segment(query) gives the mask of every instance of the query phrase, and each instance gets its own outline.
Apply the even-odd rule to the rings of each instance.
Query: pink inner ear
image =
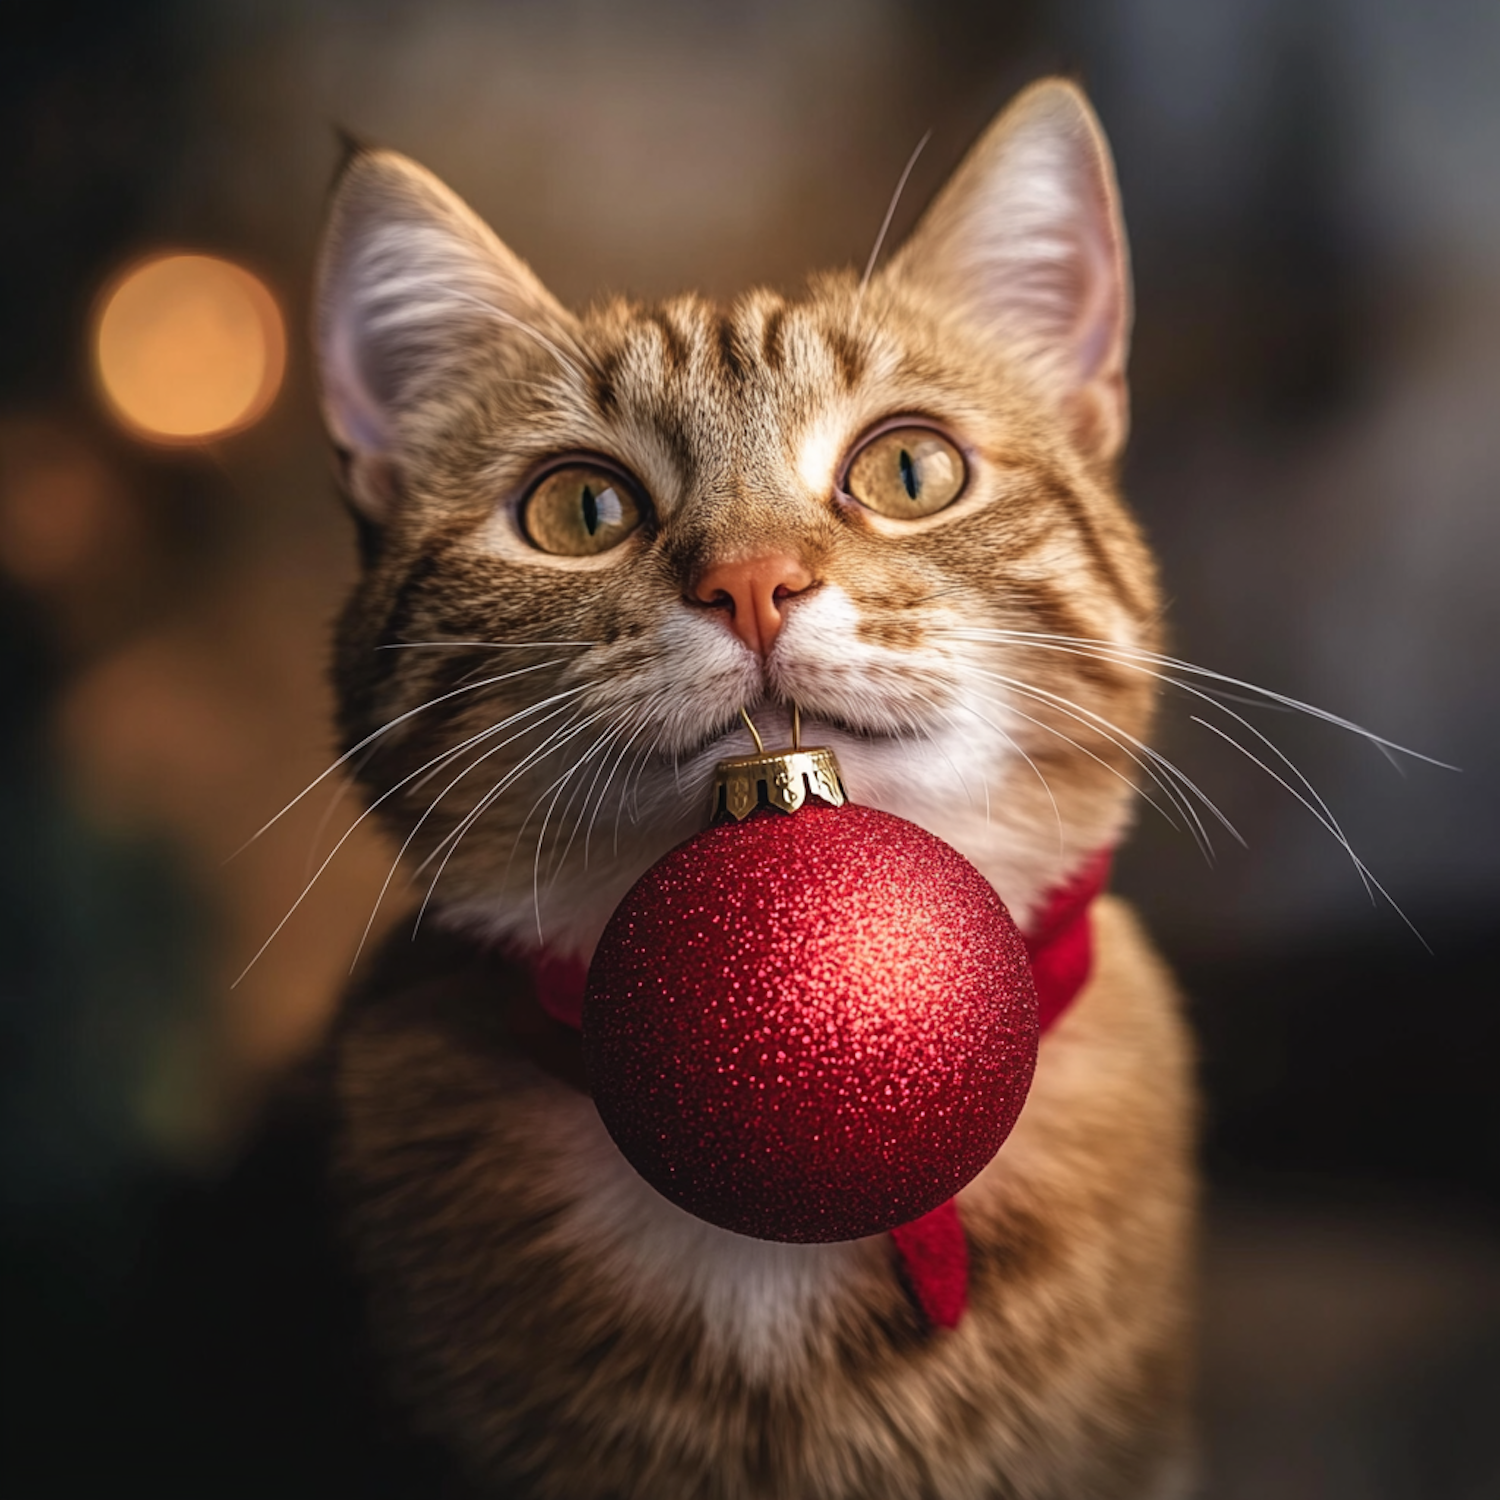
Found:
[[[1129,333],[1123,307],[1126,294],[1122,270],[1116,263],[1114,246],[1098,232],[1108,221],[1104,217],[1099,224],[1086,226],[1080,239],[1078,313],[1073,333],[1076,367],[1084,380],[1110,375],[1124,366],[1124,342]],[[1100,205],[1099,214],[1106,215],[1107,209]]]
[[[1079,447],[1101,457],[1111,457],[1123,443],[1128,423],[1128,396],[1124,377],[1129,329],[1127,275],[1115,236],[1120,233],[1111,199],[1099,183],[1075,183],[1064,232],[1071,251],[1066,269],[1057,279],[1057,296],[1072,306],[1072,318],[1056,331],[1058,378],[1067,382],[1063,402]]]
[[[360,456],[385,452],[390,438],[389,424],[364,375],[360,358],[361,341],[347,286],[326,288],[336,304],[325,311],[322,347],[323,402],[327,421],[337,442]]]

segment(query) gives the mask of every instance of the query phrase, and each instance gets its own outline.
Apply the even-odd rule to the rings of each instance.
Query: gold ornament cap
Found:
[[[713,780],[711,818],[727,815],[738,822],[763,805],[791,814],[799,810],[811,795],[837,807],[849,801],[835,754],[828,747],[802,747],[800,741],[800,712],[793,706],[793,748],[779,751],[767,751],[746,710],[740,710],[758,749],[756,754],[718,761]]]

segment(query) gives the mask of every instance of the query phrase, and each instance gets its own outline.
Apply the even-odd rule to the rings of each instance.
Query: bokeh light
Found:
[[[251,425],[263,415],[276,395],[284,372],[286,347],[283,322],[273,296],[255,276],[235,264],[212,256],[176,253],[156,256],[131,268],[115,281],[100,300],[94,335],[95,366],[105,398],[117,418],[135,435],[159,443],[201,442]]]

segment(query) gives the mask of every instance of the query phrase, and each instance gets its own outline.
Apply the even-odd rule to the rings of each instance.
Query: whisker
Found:
[[[603,740],[601,735],[554,783],[557,789],[549,805],[539,830],[533,865],[533,906],[539,945],[545,943],[540,910],[541,878],[541,859],[547,831],[553,813],[568,783],[578,771],[598,749]],[[532,814],[528,813],[527,822]]]
[[[358,777],[375,751],[375,747],[370,747],[353,769],[341,779],[326,804],[308,846],[308,851],[301,875],[304,881],[309,877],[315,865],[324,836],[336,810],[342,801],[357,785]]]
[[[974,794],[962,772],[957,764],[929,730],[919,728],[917,732],[920,736],[947,764],[966,800],[972,808],[975,802]]]
[[[1219,727],[1194,714],[1193,721],[1217,735],[1257,766],[1299,801],[1342,846],[1366,881],[1366,888],[1373,886],[1427,951],[1431,953],[1432,949],[1399,905],[1329,821],[1322,816],[1314,805],[1271,767]]]
[[[1108,771],[1151,806],[1172,828],[1180,830],[1183,825],[1145,790],[1134,783],[1125,774],[1062,730],[1020,710],[1014,704],[1001,700],[994,700],[1000,707],[1042,730],[1055,736]],[[1172,806],[1182,809],[1182,795],[1175,787],[1162,781],[1149,766],[1136,759],[1129,749],[1095,726],[1090,726],[1138,764],[1144,773],[1150,777],[1170,800]],[[1200,832],[1191,818],[1186,826],[1207,859],[1212,860],[1212,846],[1208,843],[1206,832]]]
[[[1042,788],[1048,797],[1054,813],[1058,834],[1060,853],[1065,847],[1065,830],[1059,806],[1049,784],[1040,769],[1015,739],[1002,727],[980,713],[969,704],[960,701],[956,706],[973,714],[994,731],[1025,761],[1037,778]],[[988,786],[986,782],[985,789],[987,826],[989,821],[989,805]]]
[[[872,277],[879,256],[904,189],[917,161],[931,138],[934,129],[929,128],[919,141],[909,157],[890,200],[859,284],[849,326],[850,335],[857,329],[864,296]]]
[[[315,788],[353,757],[394,728],[422,712],[463,694],[501,683],[532,672],[564,664],[561,660],[534,664],[478,682],[463,685],[404,712],[374,731],[344,753],[235,850],[223,863],[228,864],[263,835]]]
[[[917,733],[948,765],[965,797],[972,807],[975,799],[972,792],[958,765],[953,760],[930,727],[918,724]],[[915,693],[916,698],[928,705],[946,724],[952,726],[955,722],[952,715],[946,707],[922,693]],[[988,778],[981,775],[980,784],[983,800],[986,828],[990,826],[991,818],[990,795]],[[1005,739],[1004,731],[994,726]]]
[[[1063,843],[1063,826],[1059,808],[1050,786],[1032,759],[1008,732],[967,705],[960,702],[958,706],[970,711],[996,733],[1026,762],[1038,779],[1052,806],[1058,827],[1060,848]],[[938,713],[951,725],[954,721],[948,706],[934,699],[929,695],[918,691],[913,695]],[[989,784],[985,779],[981,784],[984,792],[986,827],[990,822]],[[952,763],[930,732],[924,732],[926,738]],[[972,803],[972,797],[959,773],[960,784]]]
[[[1330,808],[1306,776],[1280,747],[1242,715],[1230,708],[1224,700],[1237,701],[1253,707],[1269,707],[1278,712],[1295,712],[1296,704],[1274,701],[1268,704],[1256,699],[1247,700],[1222,690],[1206,689],[1128,658],[1118,663],[1149,675],[1166,684],[1210,704],[1256,737],[1287,769],[1306,791],[1307,798],[1298,798],[1315,810],[1323,824],[1350,856],[1367,894],[1372,894],[1367,868],[1355,857],[1349,841]],[[1087,658],[1112,660],[1118,657],[1113,648],[1102,648],[1081,638],[1073,638],[1063,645],[1057,638],[1048,638],[1039,648],[1057,650]],[[1394,758],[1392,747],[1377,741],[1377,748],[1404,775],[1404,770]],[[1200,717],[1191,716],[1194,722],[1205,723]],[[1239,742],[1225,736],[1240,749]]]
[[[1177,678],[1165,677],[1165,681],[1185,692],[1209,704],[1238,723],[1270,750],[1286,767],[1307,792],[1325,821],[1325,825],[1350,856],[1368,895],[1371,894],[1368,873],[1362,861],[1356,858],[1350,843],[1331,810],[1308,778],[1277,745],[1243,716],[1219,701],[1215,696]],[[1189,715],[1193,722],[1204,723],[1199,717]]]
[[[1380,736],[1345,718],[1270,689],[1166,655],[1096,639],[1016,631],[969,630],[969,638],[1005,642],[1026,649],[1052,650],[1104,661],[1142,673],[1208,704],[1253,736],[1287,770],[1290,780],[1228,731],[1199,714],[1189,714],[1189,720],[1219,737],[1271,778],[1308,811],[1344,852],[1373,903],[1379,894],[1426,949],[1425,939],[1357,852],[1329,806],[1305,774],[1279,746],[1231,705],[1299,713],[1354,734],[1375,747],[1400,775],[1406,773],[1397,756],[1406,756],[1449,771],[1459,768]],[[1256,696],[1247,698],[1227,688],[1241,689]],[[1198,682],[1185,681],[1178,672],[1197,678]]]
[[[548,890],[552,887],[560,873],[582,820],[592,782],[587,789],[581,778],[562,808],[558,820],[559,834],[580,794],[584,795],[584,803],[574,824],[574,832],[560,850],[555,845],[547,864]],[[604,730],[578,758],[569,774],[569,778],[598,754],[600,759],[595,771],[595,782],[607,760],[609,747],[624,731],[624,724],[607,724]]]
[[[1320,812],[1325,825],[1352,857],[1353,853],[1348,840],[1329,807],[1306,776],[1277,745],[1255,726],[1221,700],[1226,695],[1199,687],[1174,676],[1130,663],[1125,663],[1216,708],[1251,733],[1275,755],[1301,784]],[[1104,652],[1078,650],[1076,646],[1052,647],[1048,649],[1061,649],[1080,656],[1102,659]],[[1370,887],[1362,863],[1355,859],[1355,867],[1368,894]],[[1282,705],[1271,705],[1279,711],[1291,711]],[[1251,706],[1259,706],[1252,701]]]
[[[472,827],[479,817],[514,780],[519,767],[510,772],[486,794],[450,837],[453,841],[435,875],[417,918],[419,924],[443,871],[462,838]],[[517,831],[516,837],[512,842],[511,854],[501,875],[501,885],[508,877],[520,839],[536,810],[543,800],[557,787],[559,797],[562,788],[581,762],[575,759],[574,764],[559,778],[551,783],[538,797],[531,806]],[[580,721],[576,716],[566,724],[552,738],[557,742],[549,746],[537,747],[539,751],[549,749],[558,749],[570,742],[607,714],[607,710],[601,709]],[[438,851],[434,850],[432,855],[418,869],[417,874],[428,864]],[[533,755],[530,759],[533,763],[541,757]],[[597,747],[597,739],[590,752]],[[542,832],[545,833],[545,821]]]
[[[370,803],[354,821],[337,842],[272,931],[229,987],[235,989],[258,961],[303,902],[340,851],[357,829],[386,801],[432,767],[459,754],[472,743],[473,739],[454,749],[447,749],[398,781]],[[476,739],[495,731],[491,730],[483,731]]]
[[[642,710],[638,726],[620,748],[604,784],[595,803],[594,811],[585,834],[584,857],[585,869],[589,862],[592,834],[607,797],[615,776],[634,742],[649,725],[650,721]],[[651,701],[652,706],[659,695],[654,695]]]
[[[1201,690],[1217,700],[1236,703],[1265,712],[1285,714],[1291,715],[1295,710],[1288,706],[1245,694],[1232,692],[1226,689],[1209,687]]]
[[[640,822],[639,796],[641,779],[646,765],[655,754],[666,732],[666,725],[662,724],[651,743],[635,761],[632,772],[635,778],[634,789],[631,788],[630,774],[626,776],[622,796],[622,804],[625,799],[629,799],[632,826]],[[618,821],[619,815],[617,811],[615,830],[615,846],[618,851]]]
[[[624,737],[629,726],[627,722],[623,721],[609,729],[601,741],[603,751],[591,781],[584,793],[578,816],[566,843],[549,866],[549,891],[565,866],[567,858],[587,817],[589,804],[609,761],[609,749]],[[575,800],[571,797],[563,815],[565,820]],[[587,867],[587,843],[585,849],[585,870]]]
[[[477,648],[496,650],[517,650],[537,648],[578,647],[592,647],[597,643],[588,641],[562,640],[503,642],[452,639],[452,640],[384,643],[373,648],[379,651],[416,649]]]
[[[1245,846],[1243,837],[1227,817],[1197,784],[1162,754],[1095,712],[1061,696],[1009,677],[980,669],[980,675],[991,678],[1040,701],[1048,702],[1078,722],[1092,725],[1100,730],[1147,772],[1162,790],[1173,797],[1174,802],[1196,830],[1206,857],[1213,859],[1212,843],[1190,800],[1177,789],[1186,789],[1218,820],[1236,841]],[[1123,744],[1122,739],[1173,780],[1173,790]]]
[[[603,716],[604,710],[600,710],[579,722],[576,718],[568,721],[525,757],[481,798],[455,829],[441,841],[413,873],[414,877],[422,873],[442,851],[442,858],[424,896],[413,925],[412,936],[414,940],[448,863],[465,836],[488,809],[520,775],[544,755],[562,747]]]
[[[1050,644],[1054,649],[1079,648],[1105,659],[1149,673],[1150,669],[1142,664],[1153,663],[1258,695],[1272,705],[1304,714],[1353,734],[1378,748],[1421,761],[1441,769],[1458,772],[1461,768],[1383,737],[1346,718],[1271,689],[1173,657],[1101,639],[999,629],[989,630],[976,627],[965,627],[955,633],[974,639],[1012,642],[1046,649]]]
[[[619,850],[620,822],[622,814],[627,810],[631,795],[631,778],[633,774],[638,779],[644,764],[654,750],[655,746],[660,740],[662,731],[658,730],[656,738],[651,745],[643,746],[637,753],[623,781],[613,826],[612,855],[618,858]],[[632,814],[632,825],[637,821],[636,817]]]
[[[573,714],[504,774],[476,803],[464,816],[460,823],[441,840],[412,873],[414,877],[421,874],[450,844],[457,842],[472,824],[514,780],[532,766],[539,758],[570,738],[580,723],[579,711],[575,708]]]
[[[561,706],[472,759],[438,794],[429,804],[405,838],[392,862],[366,922],[350,965],[352,972],[369,937],[380,908],[398,869],[408,850],[429,817],[456,786],[487,758],[566,711],[566,706]],[[585,690],[582,685],[548,699],[472,737],[461,745],[444,762],[448,764],[466,749],[535,711],[561,699],[571,697]]]

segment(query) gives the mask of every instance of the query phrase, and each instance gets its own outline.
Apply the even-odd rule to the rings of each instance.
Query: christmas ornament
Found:
[[[977,870],[952,847],[905,820],[848,802],[832,752],[799,746],[795,718],[793,750],[721,761],[715,781],[716,822],[666,855],[626,894],[593,955],[583,1007],[584,1055],[595,1104],[624,1156],[664,1196],[707,1221],[756,1238],[799,1242],[847,1240],[907,1225],[940,1208],[992,1158],[1014,1125],[1029,1086],[1037,1052],[1037,1001],[1025,943],[997,895]]]

